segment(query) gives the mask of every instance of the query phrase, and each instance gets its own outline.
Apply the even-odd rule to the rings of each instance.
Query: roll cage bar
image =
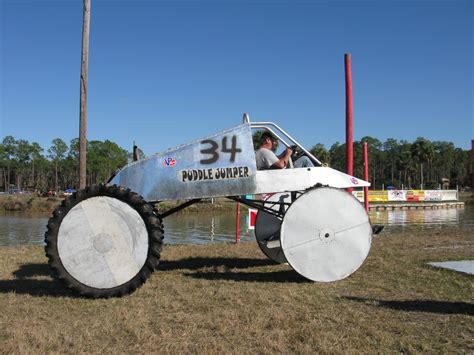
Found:
[[[271,133],[283,143],[287,147],[289,147],[293,144],[288,144],[286,140],[281,137],[282,134],[285,137],[305,153],[312,162],[317,166],[323,166],[323,163],[320,161],[305,148],[298,142],[280,127],[276,124],[272,122],[251,122],[247,121],[250,125],[251,128],[260,129],[265,129]],[[245,122],[245,115],[244,120]],[[279,132],[280,134],[276,133]],[[274,131],[277,130],[277,132]]]

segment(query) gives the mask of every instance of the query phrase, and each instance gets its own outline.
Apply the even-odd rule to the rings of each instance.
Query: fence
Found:
[[[369,197],[368,195],[369,202],[402,202],[445,201],[458,201],[458,190],[386,190],[382,191],[378,190],[369,190]],[[364,191],[352,191],[353,194],[359,201],[364,202]]]

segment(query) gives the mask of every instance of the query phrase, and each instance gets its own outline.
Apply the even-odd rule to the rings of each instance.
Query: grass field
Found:
[[[425,262],[474,258],[474,232],[438,230],[434,231],[375,236],[369,257],[359,271],[343,281],[327,284],[307,282],[285,265],[274,265],[266,260],[254,243],[205,245],[176,245],[164,247],[162,264],[145,285],[129,296],[119,299],[81,299],[52,278],[41,247],[0,248],[0,353],[86,352],[235,353],[271,353],[412,352],[474,352],[474,314],[472,276],[427,266]]]

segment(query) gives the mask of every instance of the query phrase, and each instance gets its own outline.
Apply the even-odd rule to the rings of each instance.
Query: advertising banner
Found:
[[[426,190],[425,192],[425,196],[424,200],[427,201],[441,201],[441,190]]]
[[[456,190],[441,190],[441,200],[444,201],[457,201],[458,199],[458,191]]]
[[[407,190],[407,197],[406,201],[411,202],[417,202],[424,201],[425,197],[424,191],[422,190]]]
[[[371,190],[373,191],[369,191],[369,202],[384,202],[388,201],[388,191],[377,191]]]
[[[420,202],[427,201],[425,202],[444,201],[458,201],[458,191],[454,190],[388,190],[384,191],[378,190],[369,190],[369,202],[385,202],[389,201],[408,202]],[[364,201],[364,191],[353,191],[352,193],[360,202]]]
[[[406,201],[407,196],[406,195],[406,191],[404,190],[389,190],[388,193],[388,200],[391,201]]]

